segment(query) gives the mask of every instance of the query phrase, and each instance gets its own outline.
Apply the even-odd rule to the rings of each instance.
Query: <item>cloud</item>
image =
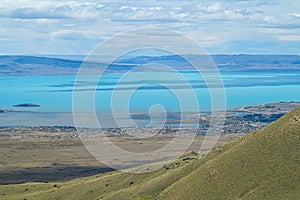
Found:
[[[16,9],[6,12],[0,12],[0,16],[3,17],[9,18],[26,19],[55,19],[66,18],[66,16],[58,13],[49,12],[38,10],[34,8],[19,8],[21,9]]]
[[[100,12],[105,6],[101,4],[89,2],[79,2],[69,1],[65,2],[57,2],[47,3],[46,1],[45,5],[40,4],[44,2],[35,2],[29,5],[17,6],[12,6],[0,9],[0,17],[12,18],[25,19],[51,19],[80,18],[88,19],[94,17],[99,16]]]
[[[175,0],[172,3],[159,1],[150,3],[145,1],[138,2],[106,1],[101,1],[101,3],[93,2],[69,1],[64,1],[60,0],[54,1],[48,0],[44,1],[30,0],[23,5],[17,5],[5,0],[7,5],[0,9],[0,16],[8,18],[35,19],[90,19],[99,20],[99,18],[122,22],[126,21],[141,22],[145,21],[170,22],[185,22],[192,21],[196,22],[206,20],[206,21],[211,20],[241,20],[248,19],[262,12],[262,11],[257,10],[256,3],[251,3],[254,1],[239,1],[234,4],[223,1],[212,1],[214,2],[204,1],[199,2],[191,0],[191,2]]]
[[[80,32],[81,31],[65,30],[62,30],[52,33],[52,37],[53,39],[66,40],[75,40],[73,41],[80,40],[86,40],[87,38],[84,33]]]
[[[243,20],[251,20],[253,21],[263,14],[263,11],[257,9],[250,6],[243,5],[235,6],[237,7],[231,6],[227,3],[223,3],[217,2],[219,3],[215,3],[208,5],[203,5],[201,4],[197,6],[198,19],[196,20],[202,20],[211,21],[215,20],[222,21],[229,21],[227,22],[234,21],[239,22]]]
[[[188,13],[183,11],[178,7],[170,7],[154,6],[146,7],[126,6],[122,6],[118,8],[113,8],[113,13],[114,13],[111,17],[112,22],[113,21],[136,21],[134,22],[143,21],[150,21],[155,22],[153,21],[164,22],[174,22],[185,21],[185,18],[189,15]]]
[[[300,18],[300,13],[295,13],[291,14],[291,16],[298,18]]]
[[[296,29],[300,28],[300,21],[298,17],[293,14],[280,14],[282,15],[270,16],[265,16],[263,22],[266,22],[260,25],[260,27],[278,29]]]
[[[75,24],[64,24],[61,26],[66,27],[74,27]]]
[[[286,41],[300,41],[300,35],[280,35],[282,36],[278,36],[279,40]]]
[[[294,41],[298,41],[297,35],[300,35],[300,17],[298,1],[290,0],[283,1],[275,0],[266,1],[254,0],[205,0],[201,1],[195,0],[152,1],[88,0],[81,1],[77,0],[66,1],[62,0],[0,0],[0,15],[1,19],[0,32],[0,37],[10,39],[1,43],[12,50],[10,52],[19,51],[29,52],[29,46],[34,46],[30,49],[38,48],[36,52],[47,52],[56,51],[68,53],[82,51],[88,52],[103,39],[108,38],[117,33],[134,28],[154,27],[167,28],[179,31],[190,36],[205,47],[218,52],[222,51],[230,53],[230,49],[243,52],[251,43],[258,44],[251,49],[264,49],[259,47],[265,45],[265,49],[272,47],[272,42],[278,44],[287,43],[287,47]],[[8,40],[20,41],[19,47]],[[269,43],[258,43],[270,37]],[[38,39],[38,45],[34,45]],[[86,45],[89,41],[90,46]]]

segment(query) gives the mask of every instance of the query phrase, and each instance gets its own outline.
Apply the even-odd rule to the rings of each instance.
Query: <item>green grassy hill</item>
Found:
[[[178,199],[182,200],[196,199],[275,199],[300,199],[300,108],[298,108],[262,130],[251,133],[240,139],[223,146],[215,148],[206,158],[198,159],[196,155],[190,155],[171,164],[158,171],[142,174],[134,174],[118,172],[112,172],[96,176],[78,179],[66,182],[48,183],[30,183],[15,185],[0,186],[0,199],[85,199],[158,199]]]
[[[175,183],[163,191],[160,195],[162,199],[300,199],[300,108],[298,108],[262,130],[254,132],[234,142],[224,146],[229,148],[219,155],[210,160],[190,174]]]

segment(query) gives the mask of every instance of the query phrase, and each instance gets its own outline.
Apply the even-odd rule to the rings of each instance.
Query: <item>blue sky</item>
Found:
[[[209,54],[295,54],[300,55],[300,1],[292,0],[272,0],[268,1],[254,0],[241,0],[237,1],[231,0],[206,1],[192,0],[174,0],[170,1],[158,0],[154,1],[138,0],[120,0],[86,1],[38,0],[1,0],[0,5],[0,54],[67,54],[86,55],[104,40],[110,38],[115,34],[135,28],[155,27],[172,29],[181,32],[201,44]]]

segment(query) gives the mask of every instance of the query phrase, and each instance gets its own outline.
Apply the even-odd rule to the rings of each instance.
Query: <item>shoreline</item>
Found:
[[[0,110],[0,117],[6,118],[3,114],[8,114],[12,113],[18,116],[11,116],[16,122],[20,116],[24,116],[24,121],[19,123],[21,125],[15,125],[5,124],[5,122],[0,123],[0,130],[19,128],[25,128],[26,129],[31,128],[32,130],[39,129],[48,132],[66,132],[78,130],[101,130],[107,133],[114,135],[119,132],[118,129],[130,130],[131,133],[135,131],[129,129],[137,130],[142,129],[154,129],[161,128],[163,132],[170,133],[186,129],[188,131],[201,135],[205,135],[209,127],[211,116],[209,113],[183,113],[182,115],[179,113],[170,113],[164,125],[159,124],[150,127],[146,126],[151,118],[148,114],[134,114],[130,117],[140,126],[135,127],[125,126],[123,127],[109,126],[111,119],[107,119],[107,127],[75,127],[72,113],[56,113],[48,112],[30,111],[8,110]],[[221,112],[216,112],[217,115],[222,115],[226,114],[222,134],[244,134],[256,130],[261,129],[279,118],[290,111],[300,106],[300,102],[280,102],[276,103],[272,103],[240,107]],[[40,121],[34,122],[35,118],[30,119],[30,115],[35,116]],[[50,124],[42,124],[47,121]],[[65,120],[59,121],[60,118]],[[160,119],[158,114],[157,119]],[[60,124],[56,122],[57,120]]]

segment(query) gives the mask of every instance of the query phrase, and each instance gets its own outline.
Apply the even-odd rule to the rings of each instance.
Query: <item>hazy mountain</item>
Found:
[[[72,74],[76,74],[84,62],[79,60],[74,60],[54,58],[47,57],[25,56],[0,56],[0,76],[11,75],[59,75]],[[97,62],[85,62],[85,73],[102,73],[107,65],[105,63]],[[111,64],[106,72],[110,72],[112,70],[123,70],[124,66],[116,64]],[[131,68],[132,66],[128,65],[124,67],[126,70]]]
[[[233,70],[264,69],[300,69],[300,56],[294,55],[245,55],[241,54],[239,55],[212,55],[210,56],[216,65],[221,70]],[[142,56],[120,60],[119,62],[123,63],[144,64],[158,63],[164,65],[168,65],[179,68],[185,67],[192,68],[188,61],[195,61],[201,64],[205,65],[207,63],[208,57],[199,55],[187,55],[183,56],[173,55],[168,56],[155,56],[157,57],[149,56]]]
[[[11,75],[53,75],[76,74],[83,62],[80,60],[53,58],[49,57],[24,56],[0,56],[0,76]],[[296,70],[300,70],[300,56],[276,55],[212,55],[211,57],[220,70],[258,70],[273,69]],[[169,56],[141,56],[130,58],[116,60],[113,64],[110,64],[106,72],[127,71],[139,65],[151,64],[156,69],[155,65],[159,64],[169,66],[179,70],[189,70],[193,69],[192,65],[184,58],[188,58],[189,61],[194,61],[205,66],[208,62],[210,58],[205,56],[187,55],[183,57],[174,55]],[[94,62],[85,62],[87,68],[86,73],[102,73],[107,65],[104,63],[92,61]]]

